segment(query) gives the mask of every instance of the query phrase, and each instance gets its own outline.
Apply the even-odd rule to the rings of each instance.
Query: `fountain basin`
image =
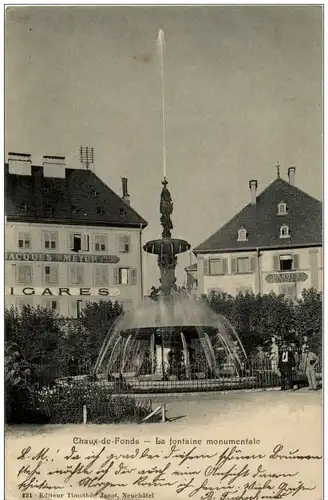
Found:
[[[164,238],[162,239],[152,240],[148,242],[144,245],[143,249],[148,253],[159,255],[163,255],[165,254],[170,255],[182,253],[188,251],[190,248],[190,244],[186,241],[182,239]]]

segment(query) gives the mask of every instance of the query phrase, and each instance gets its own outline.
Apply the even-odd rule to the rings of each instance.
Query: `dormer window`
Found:
[[[27,212],[28,208],[28,205],[25,203],[21,203],[20,206],[20,210],[26,212]]]
[[[47,205],[46,208],[46,214],[48,215],[52,215],[54,211],[53,207],[49,205]]]
[[[287,206],[285,202],[280,202],[278,205],[278,210],[277,215],[283,215],[287,214]]]
[[[290,226],[284,225],[280,227],[280,238],[289,238],[290,236],[290,231],[289,227]]]
[[[247,241],[247,230],[243,227],[238,230],[238,241]]]
[[[92,198],[96,198],[98,194],[96,190],[92,189],[90,193],[90,194]]]
[[[97,207],[97,215],[103,215],[105,214],[105,210],[104,212],[103,208],[99,207]]]
[[[50,191],[49,186],[44,186],[43,190],[45,194],[49,194]]]
[[[120,216],[125,216],[126,214],[125,209],[124,208],[120,208]]]

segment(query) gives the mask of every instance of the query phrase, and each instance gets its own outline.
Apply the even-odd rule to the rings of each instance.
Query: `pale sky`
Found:
[[[6,151],[31,153],[34,164],[41,163],[43,155],[66,155],[67,167],[79,167],[79,146],[87,145],[95,148],[95,173],[121,195],[121,176],[127,177],[132,206],[150,223],[144,234],[144,241],[155,238],[160,234],[159,199],[163,174],[160,66],[156,46],[159,28],[164,30],[166,45],[164,65],[166,108],[167,175],[174,203],[173,234],[188,240],[194,248],[249,202],[248,180],[257,178],[260,192],[276,177],[276,162],[280,160],[282,177],[286,178],[288,165],[296,165],[296,186],[322,200],[322,9],[318,6],[268,6],[120,7],[102,6],[40,7],[9,7],[6,12]],[[145,255],[146,289],[159,281],[155,255]],[[189,263],[189,256],[179,257],[177,273],[180,286],[185,278],[183,267]]]

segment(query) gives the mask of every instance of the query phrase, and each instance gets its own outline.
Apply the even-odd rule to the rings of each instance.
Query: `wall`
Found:
[[[287,284],[292,293],[291,284],[294,288],[294,298],[299,297],[303,289],[313,287],[322,292],[323,280],[322,266],[323,258],[322,247],[316,247],[314,248],[302,248],[290,250],[283,249],[277,250],[269,250],[261,251],[258,257],[258,252],[242,252],[219,254],[198,255],[197,262],[198,286],[198,296],[209,293],[213,289],[220,290],[231,295],[235,295],[242,289],[264,294],[272,291],[278,294],[282,292],[283,287]],[[240,274],[232,268],[232,261],[240,257],[248,257],[252,261],[251,272]],[[286,255],[291,254],[298,267],[286,273],[275,267],[275,263],[280,262],[280,255]],[[208,275],[208,261],[221,258],[225,260],[226,266],[224,274]],[[296,278],[296,282],[288,281]],[[284,282],[283,278],[289,280]],[[281,282],[271,282],[272,280]]]
[[[6,306],[22,304],[22,300],[38,305],[50,304],[48,298],[54,298],[50,295],[39,295],[48,287],[56,296],[60,293],[58,288],[67,287],[73,289],[72,293],[78,293],[82,287],[84,296],[74,298],[70,297],[66,294],[57,297],[60,314],[67,316],[75,315],[76,300],[91,301],[105,300],[109,298],[123,302],[129,307],[140,307],[142,300],[141,255],[140,248],[140,229],[75,226],[48,225],[19,223],[7,223],[5,247],[6,253],[5,268]],[[58,280],[56,284],[48,285],[44,283],[44,268],[47,264],[47,260],[41,262],[39,258],[59,258],[59,254],[64,254],[75,263],[79,262],[80,256],[94,262],[83,263],[84,277],[82,284],[72,285],[69,281],[69,269],[72,263],[64,262],[58,262],[54,263],[58,270]],[[6,259],[14,256],[13,255],[24,259],[23,254],[33,254],[33,258],[39,259],[31,262],[32,268],[32,283],[24,285],[17,283],[17,268],[19,261]],[[95,286],[95,260],[101,260],[105,254],[119,257],[119,262],[102,264],[102,266],[108,266],[108,285]],[[71,233],[79,233],[89,237],[89,250],[83,250],[78,253],[71,251]],[[133,269],[133,284],[121,285],[115,282],[117,271],[119,267]],[[46,249],[44,241],[44,232],[58,232],[56,249]],[[120,252],[118,237],[126,235],[130,237],[130,246],[128,254]],[[29,233],[31,240],[30,248],[20,248],[18,243],[19,233]],[[104,235],[107,246],[105,250],[101,251],[95,249],[95,235]],[[99,288],[105,287],[118,294],[113,297],[99,295]],[[24,296],[21,290],[25,287],[30,287],[33,289],[24,291],[31,294],[34,287],[35,295]],[[92,296],[85,295],[92,292]]]

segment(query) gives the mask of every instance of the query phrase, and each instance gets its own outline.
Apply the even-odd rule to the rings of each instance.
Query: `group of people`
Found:
[[[284,390],[292,389],[295,381],[300,374],[305,374],[307,378],[310,390],[316,391],[318,386],[317,387],[316,373],[315,368],[319,361],[318,356],[313,352],[310,349],[306,339],[300,349],[298,349],[295,343],[286,344],[288,342],[283,342],[280,349],[278,346],[274,337],[272,340],[270,356],[272,371],[277,372],[279,371],[281,379],[281,389]]]

